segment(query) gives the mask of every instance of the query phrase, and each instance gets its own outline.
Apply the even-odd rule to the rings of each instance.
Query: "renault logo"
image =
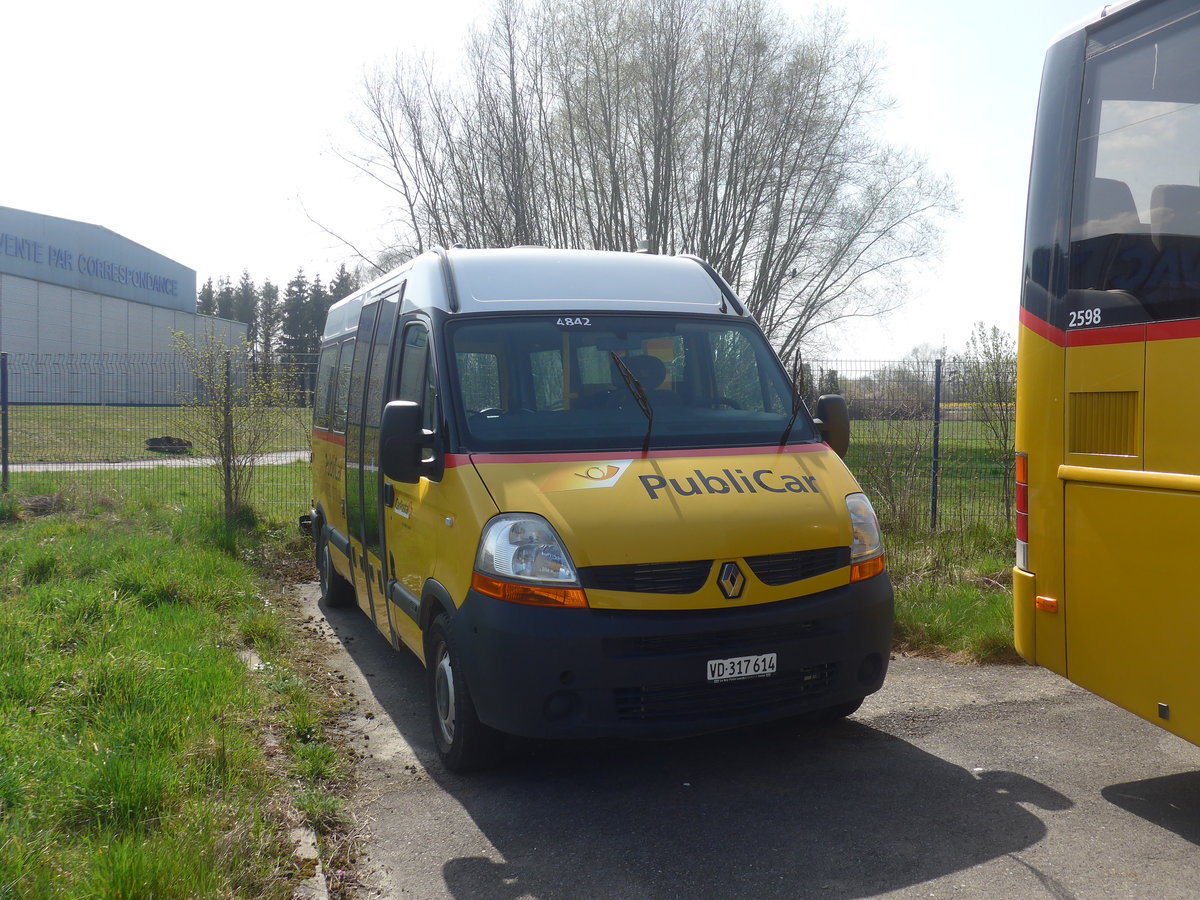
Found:
[[[726,599],[733,600],[738,599],[741,595],[745,586],[745,578],[737,564],[733,562],[727,562],[721,567],[718,579],[718,585]]]

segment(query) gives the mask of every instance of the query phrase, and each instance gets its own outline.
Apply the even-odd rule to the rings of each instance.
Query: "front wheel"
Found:
[[[455,772],[465,772],[485,767],[495,760],[503,741],[503,734],[479,722],[461,667],[456,671],[455,658],[449,637],[449,619],[443,612],[435,618],[428,632],[426,651],[429,702],[433,735],[439,756],[448,769]]]

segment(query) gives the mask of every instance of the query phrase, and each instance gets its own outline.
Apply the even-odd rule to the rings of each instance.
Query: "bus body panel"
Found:
[[[1149,341],[1146,346],[1145,385],[1145,470],[1150,471],[1200,475],[1200,397],[1200,379],[1195,378],[1197,345],[1200,340],[1200,323],[1190,321],[1198,335],[1185,338]]]
[[[1066,348],[1066,391],[1067,395],[1065,464],[1113,469],[1143,469],[1142,399],[1144,390],[1145,350],[1144,341]]]
[[[384,480],[394,491],[395,500],[384,512],[388,556],[387,571],[403,591],[419,603],[427,599],[427,583],[431,580],[442,586],[456,604],[461,603],[469,588],[479,536],[485,524],[498,510],[476,472],[465,456],[448,465],[440,480],[435,482],[423,477],[416,485]],[[398,630],[405,644],[423,659],[424,651],[420,623],[407,611],[394,606],[393,613],[399,623]]]
[[[1029,327],[1021,327],[1018,338],[1019,374],[1017,385],[1015,444],[1018,450],[1028,450],[1029,482],[1028,486],[1029,508],[1039,513],[1029,519],[1029,563],[1031,575],[1027,581],[1016,576],[1014,583],[1014,620],[1019,637],[1016,648],[1025,659],[1066,676],[1065,616],[1036,608],[1036,596],[1041,595],[1057,599],[1062,597],[1062,559],[1048,550],[1059,545],[1062,533],[1062,485],[1058,478],[1058,470],[1063,457],[1064,375],[1063,347]],[[1033,435],[1037,437],[1036,452],[1033,448]]]
[[[314,429],[312,443],[312,466],[315,497],[320,498],[319,511],[323,522],[342,536],[347,535],[347,524],[345,512],[344,493],[345,439],[342,435]],[[348,564],[343,568],[337,564],[345,562],[345,557],[340,552],[333,557],[340,574],[348,579],[350,574]]]
[[[1194,548],[1200,544],[1200,494],[1075,483],[1066,486],[1067,515],[1065,549],[1069,563],[1067,572],[1069,676],[1073,682],[1192,742],[1200,743],[1200,694],[1196,687],[1196,636],[1200,634],[1200,602],[1196,602],[1197,579]]]

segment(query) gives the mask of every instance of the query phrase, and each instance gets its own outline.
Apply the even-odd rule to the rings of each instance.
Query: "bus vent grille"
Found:
[[[1071,392],[1070,397],[1069,452],[1073,453],[1121,456],[1134,456],[1138,455],[1137,436],[1138,392],[1133,391],[1115,392]]]
[[[827,691],[836,678],[838,663],[827,663],[773,676],[714,684],[702,683],[683,685],[617,688],[614,693],[618,720],[637,722],[687,722],[691,720],[718,721],[723,718],[737,719],[747,714],[777,709],[785,709],[799,699],[817,696]]]
[[[682,594],[694,593],[702,588],[707,580],[712,567],[712,560],[701,560],[684,562],[585,567],[580,570],[581,585],[586,589],[641,593]]]
[[[850,565],[850,547],[835,547],[816,550],[746,557],[746,561],[754,573],[765,585],[778,586],[821,575]]]

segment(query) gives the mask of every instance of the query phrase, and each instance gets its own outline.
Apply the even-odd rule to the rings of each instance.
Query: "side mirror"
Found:
[[[422,409],[418,403],[411,401],[393,401],[386,404],[380,426],[380,445],[379,460],[382,471],[387,478],[404,483],[418,483],[421,474],[423,446],[428,439],[422,427]]]
[[[848,409],[845,399],[839,395],[821,395],[818,400],[814,422],[822,438],[840,457],[844,457],[848,449],[850,432]]]

